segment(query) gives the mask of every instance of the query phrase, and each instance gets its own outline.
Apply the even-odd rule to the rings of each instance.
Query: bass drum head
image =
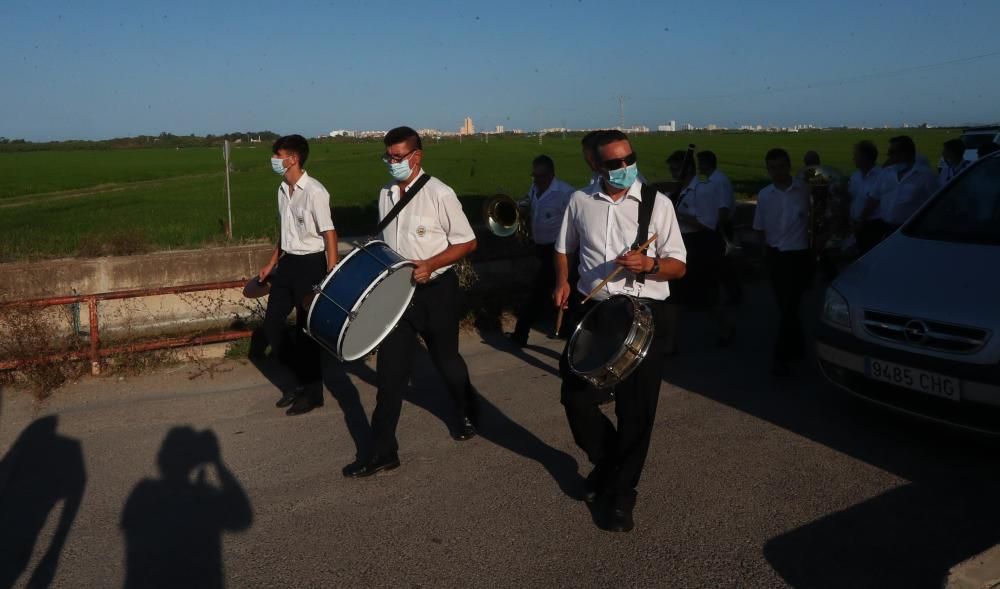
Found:
[[[614,296],[596,305],[584,318],[578,327],[571,340],[568,358],[571,368],[580,373],[587,373],[604,367],[617,357],[633,326],[634,304],[627,296]]]
[[[397,267],[372,286],[370,290],[355,309],[357,315],[349,322],[341,341],[340,349],[342,358],[346,361],[353,361],[370,353],[398,323],[408,306],[414,290],[412,282],[413,267],[411,263]]]

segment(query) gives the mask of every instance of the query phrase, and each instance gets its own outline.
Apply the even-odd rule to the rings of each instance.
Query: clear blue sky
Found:
[[[868,124],[992,122],[1000,119],[1000,55],[914,71],[918,67],[1000,51],[1000,1],[994,0],[844,0],[837,2],[720,0],[699,2],[586,0],[369,2],[364,0],[318,2],[213,0],[164,2],[51,0],[5,0],[0,27],[0,136],[32,139],[104,138],[167,131],[183,135],[262,129],[313,136],[334,129],[384,129],[398,124],[456,129],[467,114],[480,128],[594,127],[618,122],[618,95],[626,96],[626,123],[654,125],[670,119],[697,124]]]

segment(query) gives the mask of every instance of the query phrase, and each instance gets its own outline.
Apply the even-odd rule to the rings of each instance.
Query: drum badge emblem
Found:
[[[423,226],[418,226],[416,230],[416,235],[421,238],[425,236],[426,232],[426,228]]]

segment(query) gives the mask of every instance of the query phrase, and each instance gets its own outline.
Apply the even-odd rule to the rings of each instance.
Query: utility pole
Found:
[[[230,144],[227,138],[224,142],[223,151],[224,151],[225,171],[225,184],[227,203],[227,209],[228,223],[226,229],[226,237],[231,240],[233,235],[231,201],[230,178]]]
[[[618,98],[620,113],[620,120],[619,124],[621,129],[625,129],[625,124],[624,105],[625,97],[621,95]]]

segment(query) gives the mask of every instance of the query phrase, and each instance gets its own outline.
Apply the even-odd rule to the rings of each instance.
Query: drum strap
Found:
[[[639,246],[648,239],[648,231],[657,192],[655,188],[642,183],[641,188],[641,200],[638,211],[638,223],[637,236],[631,248],[638,249]],[[645,280],[645,274],[640,274],[636,276],[636,281],[643,284]]]
[[[431,179],[430,175],[425,173],[415,182],[410,187],[377,226],[374,235],[378,235],[399,215],[402,210],[419,192],[426,184]]]

